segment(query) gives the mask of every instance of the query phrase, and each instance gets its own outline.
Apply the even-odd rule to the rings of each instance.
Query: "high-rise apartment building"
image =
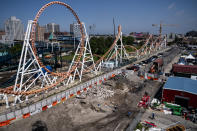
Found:
[[[39,37],[40,41],[44,41],[44,34],[46,31],[46,27],[40,27],[40,36]]]
[[[59,24],[51,23],[50,23],[46,25],[46,29],[48,33],[52,33],[53,31],[53,33],[56,32],[60,32],[60,28]]]
[[[74,24],[70,24],[70,34],[73,35],[74,33]]]
[[[70,24],[70,35],[74,36],[75,37],[80,37],[81,36],[80,31],[80,25],[76,23],[72,23],[74,24]]]
[[[10,17],[7,21],[6,19],[5,26],[5,40],[9,41],[18,40],[24,40],[24,26],[21,21],[21,20],[16,18],[15,16],[11,16],[11,19]]]
[[[36,41],[44,41],[44,34],[46,31],[46,27],[39,26],[39,24],[37,24],[36,27]]]
[[[0,40],[2,40],[4,35],[5,35],[5,31],[0,30]]]

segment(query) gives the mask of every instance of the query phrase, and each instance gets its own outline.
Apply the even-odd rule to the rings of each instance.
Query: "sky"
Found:
[[[70,5],[78,15],[81,21],[85,23],[88,32],[90,32],[88,27],[94,24],[95,26],[94,33],[109,34],[113,34],[113,18],[114,18],[116,26],[121,25],[123,34],[127,34],[131,32],[149,32],[155,34],[159,32],[159,27],[152,27],[152,24],[158,24],[162,21],[163,24],[172,24],[175,26],[167,26],[163,27],[163,33],[185,33],[192,30],[197,30],[197,0],[59,0]],[[0,9],[1,14],[0,17],[0,29],[4,28],[4,24],[7,19],[11,16],[15,16],[22,21],[26,29],[27,24],[28,20],[33,20],[39,10],[43,5],[48,3],[53,0],[1,0]],[[39,19],[39,24],[42,25],[53,22],[59,24],[61,28],[61,31],[69,31],[69,24],[74,22],[75,20],[74,16],[64,7],[60,5],[52,5],[45,10],[42,14]]]

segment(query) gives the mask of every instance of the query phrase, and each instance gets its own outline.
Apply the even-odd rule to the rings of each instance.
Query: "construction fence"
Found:
[[[81,94],[82,92],[94,87],[95,87],[110,78],[114,77],[119,74],[123,72],[122,71],[121,69],[116,69],[111,72],[101,75],[90,80],[84,83],[82,83],[72,88],[59,93],[42,100],[31,105],[17,110],[0,114],[0,127],[3,126],[7,125],[11,123],[11,121],[14,122],[13,120],[19,119],[23,118],[24,119],[29,117],[42,111],[44,111],[56,105],[65,101],[65,100],[77,95]]]

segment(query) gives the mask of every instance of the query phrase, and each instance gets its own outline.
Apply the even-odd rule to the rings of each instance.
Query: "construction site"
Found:
[[[0,88],[0,131],[10,131],[14,130],[19,131],[23,130],[28,131],[88,131],[138,131],[142,130],[159,131],[173,131],[177,130],[184,131],[197,131],[196,116],[195,112],[192,120],[187,117],[179,106],[174,103],[163,96],[163,90],[169,88],[164,88],[168,80],[168,76],[172,71],[173,64],[178,62],[183,50],[175,45],[169,46],[166,40],[166,36],[161,34],[162,23],[160,26],[160,34],[156,36],[150,34],[146,39],[143,45],[139,48],[129,45],[124,45],[122,38],[122,29],[120,24],[115,38],[109,49],[102,57],[92,53],[89,41],[89,36],[86,30],[85,24],[81,22],[78,16],[75,12],[68,4],[57,1],[53,1],[43,6],[38,12],[34,20],[29,20],[28,23],[18,68],[19,69],[14,71],[1,73],[2,80],[9,79],[7,73],[14,77],[14,84],[7,87]],[[61,5],[70,11],[76,20],[75,28],[80,35],[80,41],[76,49],[70,64],[65,64],[63,68],[58,68],[55,72],[49,65],[44,65],[38,53],[35,38],[36,25],[39,18],[45,9],[52,5]],[[50,42],[53,51],[53,44],[59,44],[55,41]],[[132,52],[128,52],[125,47],[132,48]],[[99,57],[97,61],[93,58],[96,56]],[[194,103],[192,110],[196,107]]]
[[[152,98],[156,96],[159,90],[163,86],[163,82],[159,81],[152,81],[140,78],[137,74],[137,72],[133,72],[125,69],[125,73],[122,73],[113,77],[99,85],[92,87],[92,88],[65,101],[60,104],[41,113],[36,114],[28,118],[22,120],[18,120],[6,127],[1,128],[1,130],[24,130],[28,129],[31,130],[35,130],[40,128],[40,130],[71,130],[83,130],[81,131],[90,130],[116,130],[114,131],[133,129],[137,126],[137,122],[144,121],[150,121],[151,112],[155,112],[155,123],[158,127],[163,128],[168,127],[170,124],[178,122],[186,127],[195,130],[197,127],[197,125],[184,119],[177,116],[166,115],[162,112],[154,111],[150,109],[139,108],[138,104],[145,92]],[[165,56],[164,60],[165,62],[164,66],[166,70],[169,64],[176,60],[176,56],[181,52],[177,51],[174,54],[170,53],[175,51],[174,47],[170,52],[164,52]]]

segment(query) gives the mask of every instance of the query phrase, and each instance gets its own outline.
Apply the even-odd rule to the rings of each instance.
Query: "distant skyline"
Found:
[[[165,24],[172,24],[177,25],[172,27],[163,27],[163,33],[185,33],[192,30],[197,30],[197,0],[123,0],[96,0],[98,1],[90,0],[59,0],[70,5],[78,15],[81,21],[83,21],[86,25],[87,30],[89,31],[89,25],[96,25],[94,33],[98,33],[113,34],[113,18],[114,16],[116,27],[116,31],[118,24],[122,25],[122,31],[125,35],[131,32],[149,32],[154,34],[158,33],[159,28],[153,27],[152,28],[152,24],[159,24],[161,20]],[[0,9],[1,14],[0,17],[0,29],[4,28],[4,24],[6,20],[12,16],[15,16],[22,21],[26,29],[28,19],[29,20],[33,20],[35,16],[38,11],[44,4],[48,3],[53,0],[1,0]],[[74,17],[70,14],[68,10],[63,7],[59,5],[55,5],[48,8],[44,11],[39,20],[39,25],[45,25],[52,22],[59,24],[62,31],[69,31],[69,25],[74,21]]]

